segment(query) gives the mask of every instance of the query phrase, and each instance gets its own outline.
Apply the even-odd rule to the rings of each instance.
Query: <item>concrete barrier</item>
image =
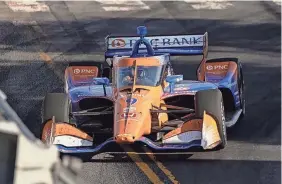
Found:
[[[81,168],[81,161],[70,157],[64,157],[63,163],[59,157],[59,153],[56,147],[51,145],[49,146],[45,145],[31,133],[6,101],[6,97],[1,90],[0,93],[0,146],[1,144],[0,153],[0,184],[29,184],[40,183],[45,184],[62,183],[71,184],[76,183],[76,179],[77,177],[75,173]]]

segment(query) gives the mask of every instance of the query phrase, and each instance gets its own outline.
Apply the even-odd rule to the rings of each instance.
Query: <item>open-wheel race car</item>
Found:
[[[222,58],[207,60],[208,46],[208,34],[190,35],[146,36],[147,32],[146,27],[141,26],[137,28],[138,37],[122,36],[107,36],[106,41],[105,59],[110,67],[95,62],[79,63],[70,63],[65,72],[65,93],[48,93],[44,99],[42,112],[43,122],[42,133],[41,137],[43,142],[56,145],[61,153],[66,154],[92,156],[103,151],[108,144],[133,144],[140,143],[149,147],[154,151],[165,151],[170,152],[196,150],[216,150],[223,149],[227,143],[226,127],[231,127],[243,117],[245,113],[244,83],[241,63],[235,58]],[[171,56],[188,56],[191,55],[203,55],[202,59],[196,72],[198,81],[184,80],[183,75],[175,74],[170,60]]]

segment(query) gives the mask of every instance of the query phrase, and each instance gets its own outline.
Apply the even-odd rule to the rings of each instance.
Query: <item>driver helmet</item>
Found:
[[[146,77],[146,73],[144,69],[138,69],[137,72],[137,77],[140,78],[145,78]]]
[[[145,78],[146,74],[147,73],[143,70],[145,69],[137,69],[137,74],[136,72],[137,78]],[[132,68],[131,71],[131,76],[134,76],[135,72],[135,68]]]

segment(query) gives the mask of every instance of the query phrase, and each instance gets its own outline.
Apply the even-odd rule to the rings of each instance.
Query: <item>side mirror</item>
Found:
[[[183,75],[169,75],[171,76],[167,76],[166,81],[166,82],[171,83],[175,83],[179,82],[183,80]]]
[[[106,85],[106,86],[110,84],[108,83],[110,83],[108,78],[104,77],[100,78],[93,78],[93,84],[98,85]]]
[[[175,84],[175,83],[179,82],[183,80],[183,75],[169,75],[171,76],[167,76],[166,81],[167,82],[171,84],[169,84],[170,92],[174,92],[173,91]]]

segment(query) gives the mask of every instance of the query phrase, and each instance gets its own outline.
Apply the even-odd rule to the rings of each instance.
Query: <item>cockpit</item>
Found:
[[[168,54],[155,54],[153,49],[148,40],[144,38],[147,32],[145,27],[140,27],[136,30],[138,30],[138,34],[140,35],[140,39],[136,41],[133,48],[130,56],[113,56],[114,76],[115,80],[114,82],[117,88],[125,88],[135,86],[140,86],[155,87],[161,85],[163,81],[166,68],[170,58]],[[140,47],[141,45],[145,45],[145,50]]]
[[[135,66],[117,67],[116,77],[117,81],[117,88],[121,88],[129,86],[132,86],[133,84],[137,85],[148,86],[154,87],[160,85],[162,81],[163,72],[165,67],[165,65],[162,65],[158,66]]]

